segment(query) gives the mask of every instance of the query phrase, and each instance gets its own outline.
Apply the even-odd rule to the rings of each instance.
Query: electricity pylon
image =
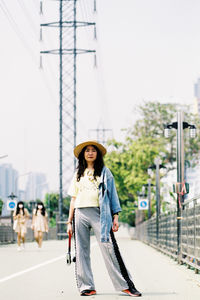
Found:
[[[67,189],[73,173],[75,169],[75,159],[73,154],[73,150],[76,145],[76,137],[77,133],[76,122],[76,84],[77,62],[77,55],[87,53],[95,53],[95,50],[83,49],[77,49],[77,30],[79,27],[90,26],[94,26],[94,33],[96,33],[96,29],[95,27],[96,23],[84,21],[77,21],[77,0],[59,0],[59,21],[41,24],[41,29],[44,27],[59,27],[59,48],[57,49],[46,50],[39,53],[44,54],[52,54],[59,55],[59,80],[60,84],[59,89],[59,96],[60,100],[59,107],[59,166],[60,169],[59,174],[59,218],[62,219],[63,203],[63,191]],[[43,9],[40,9],[43,14]]]

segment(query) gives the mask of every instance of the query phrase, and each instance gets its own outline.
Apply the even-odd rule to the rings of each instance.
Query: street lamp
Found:
[[[164,135],[166,138],[170,137],[171,133],[171,129],[174,128],[174,129],[178,129],[178,122],[174,122],[170,124],[164,124]],[[195,138],[196,136],[196,126],[183,121],[182,124],[182,128],[184,129],[189,128],[189,134],[191,138]],[[183,117],[183,112],[179,112],[182,114],[182,119]]]
[[[159,170],[162,168],[166,168],[162,163],[161,165],[161,161],[160,157],[156,157],[154,160],[154,164],[150,166],[149,166],[148,170],[148,174],[152,174],[152,170],[155,169],[156,171],[156,235],[157,241],[158,243],[159,233],[159,224],[160,206],[160,175]]]
[[[14,195],[13,191],[8,197],[9,198],[12,200],[15,198],[18,198],[16,197],[18,196]]]
[[[147,182],[149,183],[142,185],[146,188],[147,186],[148,190],[148,195],[147,193],[148,202],[149,206],[148,204],[148,219],[152,218],[151,217],[151,187],[154,186],[151,182],[151,178],[149,178]],[[149,169],[149,170],[153,171],[150,169]]]
[[[11,216],[11,226],[12,238],[13,243],[14,241],[14,236],[13,223],[13,219],[12,210],[15,208],[10,208],[11,213],[10,218]],[[8,197],[9,198],[12,200],[13,200],[18,197],[15,195],[14,195],[13,191]]]
[[[178,260],[180,263],[181,259],[181,212],[182,208],[181,203],[183,202],[184,198],[184,194],[187,193],[185,186],[184,179],[185,179],[184,172],[184,149],[183,130],[187,128],[189,128],[190,137],[193,138],[196,136],[196,126],[188,123],[184,121],[184,115],[182,111],[178,111],[180,112],[177,112],[177,121],[170,124],[165,124],[164,127],[165,137],[169,137],[170,135],[170,130],[174,127],[177,131],[177,152],[176,150],[177,156],[176,154],[177,160],[177,182],[175,186],[175,191],[177,194],[177,242]]]
[[[145,198],[145,191],[142,187],[142,191],[137,191],[138,201],[138,208],[135,218],[135,224],[136,226],[140,223],[144,221],[145,216],[144,214],[144,210],[148,209],[147,208],[147,202]]]

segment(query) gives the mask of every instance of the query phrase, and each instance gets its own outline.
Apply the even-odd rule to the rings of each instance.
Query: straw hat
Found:
[[[96,146],[100,151],[102,154],[103,157],[105,155],[107,151],[105,147],[96,141],[87,141],[78,145],[74,148],[74,153],[75,157],[79,158],[78,157],[83,148],[87,146],[92,145]]]

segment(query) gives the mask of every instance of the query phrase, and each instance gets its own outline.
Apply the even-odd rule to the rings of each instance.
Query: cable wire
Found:
[[[37,27],[34,22],[32,18],[32,14],[29,13],[28,9],[27,9],[25,4],[24,4],[23,0],[18,0],[18,3],[22,10],[28,22],[34,33],[37,37]]]
[[[26,49],[31,56],[35,63],[37,62],[37,59],[34,53],[27,42],[17,24],[9,11],[4,1],[5,0],[1,0],[0,5],[0,7],[10,24],[15,33]]]

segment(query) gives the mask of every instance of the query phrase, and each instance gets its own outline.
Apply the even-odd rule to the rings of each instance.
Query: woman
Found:
[[[113,177],[109,169],[104,166],[103,157],[106,153],[106,149],[100,144],[94,141],[89,141],[79,144],[74,150],[74,154],[78,160],[77,172],[74,175],[68,193],[71,197],[70,207],[67,232],[71,236],[75,232],[76,268],[76,273],[77,285],[81,296],[88,296],[96,294],[90,260],[90,229],[92,228],[99,244],[109,274],[116,290],[121,291],[131,296],[141,296],[141,292],[137,291],[132,281],[131,276],[125,266],[116,241],[113,232],[117,232],[119,227],[118,218],[118,214],[121,210],[115,186]],[[74,226],[72,228],[72,221]]]
[[[42,246],[43,234],[44,232],[48,232],[48,223],[47,218],[48,216],[43,203],[41,202],[39,202],[33,212],[32,225],[31,227],[34,231],[34,236],[36,241],[38,245],[38,247],[40,250]]]
[[[24,203],[21,201],[20,200],[17,204],[16,210],[14,211],[13,216],[14,221],[13,226],[14,231],[17,233],[17,242],[18,246],[17,250],[19,251],[25,248],[25,236],[27,232],[26,223],[26,222],[29,217],[28,209],[24,208]],[[22,247],[21,244],[21,239],[22,241]]]

